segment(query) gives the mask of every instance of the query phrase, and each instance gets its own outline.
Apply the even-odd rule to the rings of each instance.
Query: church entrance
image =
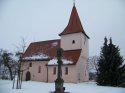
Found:
[[[31,79],[31,75],[29,71],[26,73],[26,81],[29,81]]]

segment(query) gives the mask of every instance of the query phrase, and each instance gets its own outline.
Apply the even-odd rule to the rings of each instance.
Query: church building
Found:
[[[46,82],[53,82],[56,80],[57,76],[57,72],[58,66],[56,56],[57,48],[61,48],[60,47],[64,50],[63,55],[63,60],[62,58],[63,63],[62,68],[62,77],[64,81],[64,82],[73,83],[84,82],[89,80],[88,62],[89,52],[89,37],[85,32],[81,23],[75,4],[74,3],[71,13],[70,18],[68,24],[63,31],[59,34],[60,38],[61,39],[50,40],[46,41],[32,42],[26,50],[24,54],[23,55],[23,61],[21,64],[21,69],[23,70],[23,74],[22,79],[28,81],[28,80]]]

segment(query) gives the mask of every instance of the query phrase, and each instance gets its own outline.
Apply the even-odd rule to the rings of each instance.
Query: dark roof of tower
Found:
[[[82,32],[88,39],[89,37],[85,32],[82,26],[79,16],[77,12],[77,10],[75,6],[75,4],[72,9],[72,10],[68,24],[62,33],[58,34],[61,35],[59,36],[73,33],[77,33]]]

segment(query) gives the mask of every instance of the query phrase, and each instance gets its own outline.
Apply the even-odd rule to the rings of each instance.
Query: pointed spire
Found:
[[[75,7],[75,0],[73,0],[73,4]]]
[[[75,0],[74,3],[70,17],[68,24],[62,33],[58,34],[61,35],[59,36],[67,34],[76,33],[82,32],[87,38],[89,38],[85,32],[82,26],[79,16],[77,12],[77,10],[75,6]]]

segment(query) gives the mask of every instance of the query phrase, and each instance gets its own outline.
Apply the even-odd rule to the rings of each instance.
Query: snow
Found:
[[[48,64],[49,65],[57,65],[57,59],[53,59],[49,61]],[[72,64],[73,62],[69,60],[65,59],[62,59],[64,65],[65,64]]]
[[[27,57],[26,57],[22,59],[29,60],[36,60],[41,59],[45,59],[49,58],[47,55],[43,54],[37,54],[39,55],[34,55]]]
[[[98,72],[94,69],[92,69],[88,72],[94,73]]]
[[[52,46],[57,46],[58,44],[58,42],[54,42],[53,41]]]
[[[12,89],[12,86],[13,82],[12,81],[4,80],[0,80],[0,93],[50,93],[50,92],[55,90],[55,84],[53,83],[37,82],[33,81],[23,81],[22,85],[22,89]],[[83,83],[64,83],[64,87],[66,87],[66,91],[65,89],[66,92],[75,93],[125,93],[125,88],[115,87],[111,87],[97,86],[95,82],[87,82]]]

